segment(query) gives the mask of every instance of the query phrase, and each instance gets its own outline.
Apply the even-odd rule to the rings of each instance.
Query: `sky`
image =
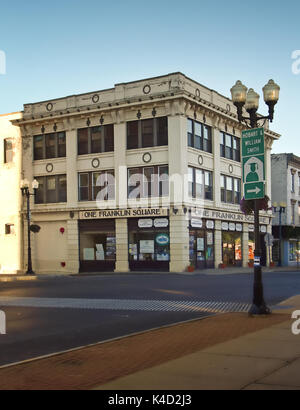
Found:
[[[266,115],[267,107],[263,101],[262,88],[272,77],[281,88],[279,101],[275,108],[274,120],[270,128],[282,135],[273,145],[273,153],[290,152],[300,156],[300,134],[298,125],[300,80],[300,50],[300,33],[299,26],[300,2],[295,0],[270,0],[245,2],[241,0],[214,1],[192,0],[109,0],[83,0],[17,1],[1,3],[0,16],[0,114],[22,110],[23,104],[109,88],[116,84],[180,71],[192,79],[229,97],[232,86],[238,79],[261,95],[259,112]]]

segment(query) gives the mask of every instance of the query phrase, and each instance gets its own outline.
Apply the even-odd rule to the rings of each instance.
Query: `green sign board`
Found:
[[[264,130],[263,128],[259,128],[257,129],[253,129],[242,131],[242,157],[246,157],[264,154]]]
[[[248,183],[244,184],[244,189],[245,199],[248,200],[255,199],[264,198],[265,194],[265,187],[264,182],[255,182],[253,183]]]
[[[246,200],[264,198],[265,194],[264,184],[265,178],[265,167],[264,144],[264,128],[259,128],[257,129],[251,129],[242,132],[242,160],[243,172],[244,194]]]

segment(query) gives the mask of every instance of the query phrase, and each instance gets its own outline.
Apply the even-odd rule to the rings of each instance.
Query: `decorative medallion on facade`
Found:
[[[232,174],[233,172],[233,165],[231,164],[229,164],[228,170],[229,168],[229,173]]]
[[[142,157],[143,162],[146,163],[150,163],[150,162],[152,159],[152,157],[150,153],[148,152],[146,153],[144,153]]]
[[[200,90],[198,88],[195,90],[195,94],[197,98],[200,98]]]
[[[143,92],[144,94],[148,94],[152,91],[151,90],[150,84],[149,86],[148,84],[144,86],[143,88]]]
[[[46,106],[46,110],[49,111],[49,112],[53,110],[53,104],[52,103],[48,103]]]
[[[48,163],[47,165],[46,163],[46,170],[49,174],[50,173],[53,171],[53,167],[54,168],[52,163]]]
[[[94,168],[98,168],[100,165],[100,160],[98,158],[94,158],[91,162],[92,167]]]
[[[92,102],[95,103],[99,102],[100,97],[99,96],[98,94],[94,94],[92,97]]]
[[[198,161],[199,165],[203,165],[203,156],[201,155],[198,156]]]

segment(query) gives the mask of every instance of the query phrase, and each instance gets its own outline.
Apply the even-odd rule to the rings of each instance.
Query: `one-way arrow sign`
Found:
[[[255,199],[259,198],[264,197],[264,182],[256,182],[254,183],[248,183],[244,184],[245,198],[247,200]]]

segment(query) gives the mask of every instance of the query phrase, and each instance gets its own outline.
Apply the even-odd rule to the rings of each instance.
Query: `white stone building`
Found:
[[[11,121],[22,118],[22,113],[10,113],[12,114],[0,115],[0,185],[1,189],[0,208],[0,273],[12,274],[21,272],[23,267],[22,241],[23,233],[22,229],[21,206],[21,192],[19,188],[21,176],[22,142],[19,127],[12,125]]]
[[[32,209],[32,221],[41,227],[40,233],[32,234],[33,269],[37,272],[74,273],[90,271],[107,271],[126,272],[130,270],[160,270],[182,272],[192,263],[197,270],[221,265],[246,266],[253,257],[253,217],[245,217],[240,211],[239,204],[242,194],[240,152],[240,140],[243,126],[238,123],[236,109],[231,100],[178,72],[162,76],[117,85],[111,89],[24,105],[23,118],[14,120],[13,124],[20,127],[23,143],[22,177],[30,180],[37,179],[40,185]],[[271,196],[271,145],[279,136],[265,125],[266,158],[266,194]],[[261,233],[271,232],[270,214],[261,214]],[[25,228],[24,249],[27,246]]]
[[[300,158],[292,153],[284,153],[280,154],[271,154],[272,172],[272,202],[276,204],[278,211],[280,204],[284,205],[286,211],[281,214],[282,235],[281,250],[281,257],[283,265],[297,265],[300,261]],[[279,240],[279,212],[275,212],[273,222],[273,232],[276,239]],[[278,258],[279,245],[274,247],[274,256]]]

